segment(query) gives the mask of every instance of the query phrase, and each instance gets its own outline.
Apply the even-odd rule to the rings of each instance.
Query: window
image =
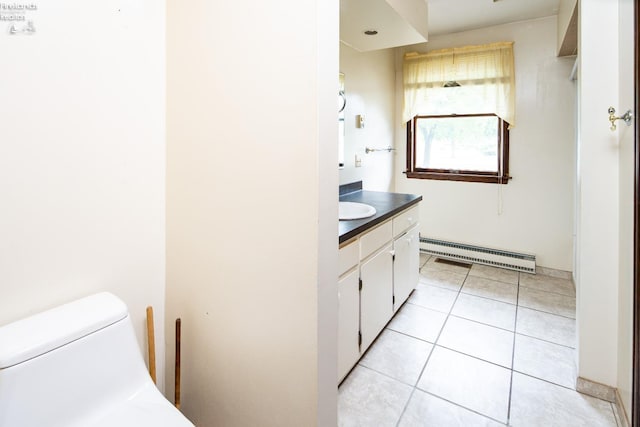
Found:
[[[501,183],[507,183],[509,179],[508,159],[509,153],[509,128],[515,125],[515,80],[512,42],[502,42],[493,44],[438,50],[426,53],[406,53],[403,64],[403,79],[404,95],[403,122],[407,122],[407,177],[413,178]]]
[[[417,116],[407,123],[407,177],[413,178],[498,183],[507,183],[509,178],[508,171],[508,124],[494,114],[466,114],[462,115],[449,115]]]

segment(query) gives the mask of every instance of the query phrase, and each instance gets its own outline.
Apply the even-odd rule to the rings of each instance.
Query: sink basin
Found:
[[[366,218],[372,216],[376,214],[376,209],[372,206],[363,203],[349,202],[339,202],[339,220],[350,220]]]

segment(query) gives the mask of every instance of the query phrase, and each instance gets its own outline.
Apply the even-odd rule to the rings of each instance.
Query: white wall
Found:
[[[620,173],[618,163],[620,154],[617,134],[609,130],[607,108],[618,105],[618,3],[596,0],[582,0],[579,9],[579,112],[577,226],[577,267],[576,271],[578,344],[578,375],[586,379],[615,387],[617,380],[618,345],[619,245],[619,202]]]
[[[631,419],[633,335],[633,282],[634,260],[633,256],[634,212],[633,202],[634,192],[634,127],[624,125],[618,121],[619,153],[619,219],[620,223],[619,236],[619,269],[620,275],[618,331],[618,365],[617,384],[628,419]],[[634,110],[634,30],[633,25],[634,15],[633,0],[620,0],[618,17],[619,63],[619,99],[615,106],[620,115],[628,109]]]
[[[413,51],[425,52],[430,50],[503,41],[515,41],[514,49],[516,76],[516,126],[510,131],[510,175],[514,177],[507,185],[410,179],[402,173],[406,168],[406,137],[404,124],[396,123],[396,188],[398,192],[421,194],[424,198],[421,214],[421,235],[460,242],[536,254],[538,265],[568,271],[572,271],[574,180],[574,107],[575,89],[569,78],[574,58],[556,58],[556,17],[550,17],[430,38],[429,44],[416,45],[397,50],[397,118],[402,104],[402,80],[401,65],[404,52]],[[502,190],[502,215],[498,212]]]
[[[337,331],[337,145],[336,90],[338,83],[338,0],[297,0],[213,2],[205,0],[168,1],[167,70],[167,327],[172,327],[175,317],[182,317],[182,409],[188,417],[201,426],[298,425],[336,425]],[[168,343],[168,374],[172,374],[173,344]]]
[[[345,109],[345,166],[339,173],[340,185],[356,181],[363,181],[363,189],[377,191],[393,191],[393,177],[394,153],[382,152],[366,153],[364,148],[384,148],[394,145],[395,80],[394,57],[394,49],[387,49],[365,52],[359,52],[346,45],[340,43],[340,71],[345,74],[345,90],[347,101]],[[365,115],[365,128],[356,128],[356,115]],[[355,155],[362,160],[361,167],[355,167]]]
[[[0,145],[0,325],[40,311],[100,291],[111,291],[127,303],[139,343],[146,353],[145,307],[151,304],[155,308],[158,372],[161,387],[164,376],[164,327],[165,153],[164,112],[165,105],[164,50],[165,20],[164,2],[145,0],[130,2],[112,0],[89,3],[71,0],[61,0],[54,3],[36,1],[39,10],[29,13],[36,29],[36,34],[9,36],[5,22],[0,25],[0,81],[2,128]]]

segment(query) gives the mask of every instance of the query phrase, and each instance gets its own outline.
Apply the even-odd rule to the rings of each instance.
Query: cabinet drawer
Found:
[[[393,236],[396,237],[419,221],[419,206],[414,206],[393,218]]]
[[[359,254],[358,241],[354,240],[344,245],[339,248],[339,270],[338,275],[341,276],[346,272],[357,265],[359,261]]]
[[[391,221],[387,221],[376,228],[362,235],[359,240],[360,242],[360,260],[364,259],[387,243],[392,239],[392,226]]]

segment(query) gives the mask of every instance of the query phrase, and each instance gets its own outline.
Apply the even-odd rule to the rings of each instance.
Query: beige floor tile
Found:
[[[456,272],[462,274],[467,274],[469,271],[469,267],[453,264],[449,262],[445,259],[439,258],[436,256],[432,256],[425,265],[425,267],[433,268],[440,270]]]
[[[511,403],[509,426],[616,426],[612,404],[574,392],[576,375],[575,360],[576,329],[575,312],[575,290],[572,281],[564,278],[521,273],[480,265],[469,268],[437,262],[435,258],[421,253],[420,282],[410,298],[339,388],[339,426],[497,426],[506,424]]]
[[[457,296],[457,292],[452,291],[431,285],[426,285],[422,283],[419,283],[408,300],[409,303],[419,305],[423,307],[446,313],[448,313],[453,305]]]
[[[361,366],[356,366],[339,388],[338,395],[338,426],[345,427],[395,426],[412,392],[412,387]]]
[[[428,266],[421,269],[419,276],[419,282],[436,286],[455,291],[458,292],[467,276],[468,275],[445,270],[439,270]]]
[[[517,300],[518,286],[511,284],[469,275],[467,278],[461,290],[461,292],[477,296],[485,297],[512,304],[516,304]]]
[[[569,388],[575,389],[576,380],[577,376],[575,362],[575,350],[571,348],[525,336],[517,334],[515,342],[514,364],[513,369],[519,372]]]
[[[520,286],[543,291],[552,292],[564,295],[575,297],[576,293],[574,283],[570,280],[537,274],[537,275],[522,273],[520,276]]]
[[[536,266],[536,274],[541,275],[568,280],[572,280],[572,271],[561,270],[545,267],[540,266]]]
[[[513,351],[514,333],[468,320],[459,318],[450,315],[441,334],[437,342],[438,345],[503,366],[507,368],[511,368]]]
[[[552,293],[524,287],[520,287],[518,297],[518,305],[529,308],[576,319],[576,299],[575,297]]]
[[[506,422],[507,418],[510,384],[511,371],[507,369],[440,347],[436,346],[418,383],[418,388],[501,422]]]
[[[517,313],[516,328],[516,332],[525,335],[558,344],[570,347],[575,348],[576,338],[576,320],[552,314],[529,309],[520,306]]]
[[[483,416],[424,392],[416,390],[411,398],[407,407],[399,423],[399,427],[418,427],[426,426],[449,427],[498,427],[503,425]]]
[[[434,343],[440,333],[446,319],[446,314],[441,312],[429,309],[409,303],[406,303],[399,311],[392,320],[388,326],[389,329],[408,335],[433,343]]]
[[[469,275],[511,284],[518,285],[519,272],[490,266],[474,264],[470,270]]]
[[[424,253],[420,253],[419,264],[420,268],[421,267],[426,264],[429,259],[431,256],[431,255]]]
[[[433,347],[430,343],[386,329],[381,334],[359,362],[360,364],[411,386],[415,385]]]
[[[527,426],[536,427],[542,426],[601,427],[616,427],[616,422],[611,404],[550,383],[514,372],[511,403],[510,424],[515,427]]]
[[[479,297],[467,294],[461,293],[458,297],[451,313],[456,316],[512,331],[516,330],[515,329],[516,306],[491,299]]]

